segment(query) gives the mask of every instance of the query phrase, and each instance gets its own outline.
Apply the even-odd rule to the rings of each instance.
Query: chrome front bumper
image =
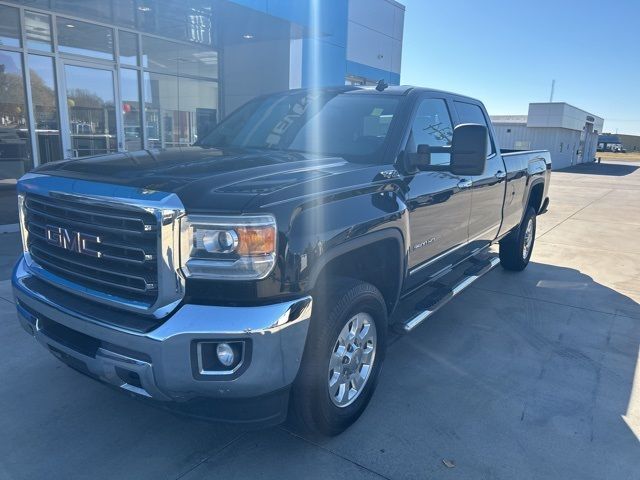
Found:
[[[25,267],[24,260],[20,260],[14,271],[13,286],[19,319],[24,329],[63,361],[101,380],[138,395],[161,401],[184,401],[203,398],[240,399],[259,397],[287,388],[296,377],[302,357],[312,308],[311,296],[279,304],[251,307],[225,307],[184,304],[158,327],[146,333],[139,333],[111,326],[96,319],[83,316],[49,300],[45,295],[28,287],[24,282],[32,276]],[[242,359],[247,362],[235,375],[204,378],[194,368],[194,342],[204,341],[243,340],[250,346],[250,353]],[[130,372],[137,382],[123,381],[123,372]],[[77,346],[88,342],[95,348],[87,349]],[[119,315],[114,308],[113,315]]]

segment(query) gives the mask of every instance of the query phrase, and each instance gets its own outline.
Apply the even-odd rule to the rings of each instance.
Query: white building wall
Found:
[[[393,0],[349,0],[347,52],[347,60],[383,70],[399,74],[401,69],[402,42],[405,10],[403,5]]]
[[[558,103],[530,103],[529,108],[527,125],[530,127],[557,127],[578,130],[582,130],[586,123],[589,122],[594,124],[594,129],[602,134],[603,119],[566,103],[556,102]]]
[[[547,127],[531,128],[524,124],[494,123],[494,128],[500,148],[510,150],[516,149],[521,150],[527,149],[536,150],[549,150],[551,155],[553,169],[565,168],[577,163],[578,159],[577,151],[580,144],[580,132],[568,129]]]
[[[598,133],[602,132],[604,120],[601,118],[566,103],[558,102],[554,103],[530,103],[527,116],[512,115],[492,117],[498,141],[503,149],[523,150],[528,149],[542,149],[550,151],[554,169],[566,168],[574,164],[593,161],[596,152]]]

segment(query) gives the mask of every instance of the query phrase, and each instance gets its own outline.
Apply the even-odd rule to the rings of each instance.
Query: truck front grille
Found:
[[[33,260],[42,268],[75,284],[103,294],[108,297],[134,300],[152,306],[158,297],[158,280],[159,222],[154,214],[143,209],[135,209],[106,204],[88,203],[78,200],[30,194],[25,195],[23,212],[25,227],[28,232],[27,248]]]

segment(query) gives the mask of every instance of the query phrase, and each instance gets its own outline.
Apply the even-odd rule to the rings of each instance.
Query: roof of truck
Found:
[[[389,86],[378,93],[382,94],[391,95],[396,95],[400,96],[409,94],[410,92],[415,91],[422,93],[429,93],[442,94],[450,96],[454,96],[463,99],[471,100],[475,102],[479,100],[467,96],[452,92],[408,85]],[[366,93],[377,92],[377,91],[375,86],[341,86],[337,87],[320,87],[319,90],[343,93]],[[304,88],[299,90],[313,90],[313,88]]]

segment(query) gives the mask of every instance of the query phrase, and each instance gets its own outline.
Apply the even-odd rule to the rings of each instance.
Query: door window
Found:
[[[487,156],[495,153],[495,149],[489,133],[489,126],[482,110],[478,105],[462,102],[455,101],[454,104],[461,124],[471,123],[487,126]]]
[[[415,115],[406,149],[406,153],[416,153],[418,145],[428,145],[431,147],[440,147],[451,146],[453,132],[453,128],[451,120],[446,104],[445,100],[429,98],[422,100]],[[431,152],[431,165],[450,165],[450,153]]]

